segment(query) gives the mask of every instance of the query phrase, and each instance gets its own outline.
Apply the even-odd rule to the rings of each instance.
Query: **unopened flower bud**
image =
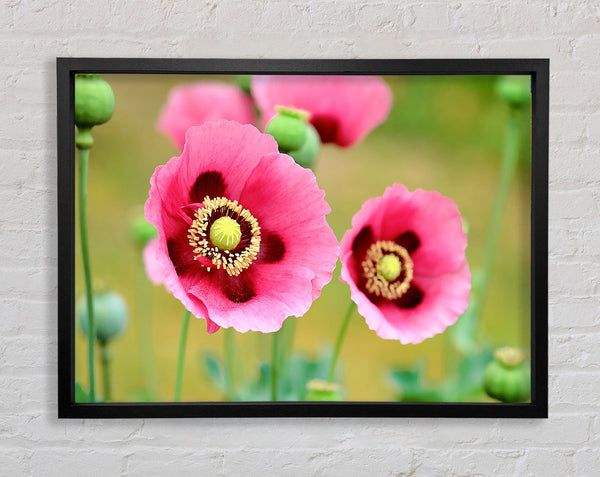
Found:
[[[145,246],[148,241],[157,236],[157,231],[155,227],[145,219],[144,215],[141,214],[134,217],[131,223],[130,229],[131,235],[137,244],[141,246],[141,247]]]
[[[320,136],[314,127],[309,122],[306,126],[306,137],[304,143],[300,149],[288,153],[295,161],[297,163],[303,167],[310,168],[313,166],[315,160],[319,153],[321,145]]]
[[[494,354],[494,360],[488,364],[484,376],[484,387],[487,394],[491,397],[503,402],[523,402],[528,400],[530,396],[530,368],[526,360],[525,354],[517,348],[505,347],[497,350]]]
[[[531,78],[527,75],[522,75],[520,76],[503,76],[499,78],[496,84],[496,93],[511,106],[517,108],[529,104],[531,97]]]
[[[304,144],[307,134],[307,129],[306,120],[309,114],[304,111],[281,107],[275,107],[279,113],[270,120],[266,127],[265,132],[273,136],[279,145],[279,152],[286,153],[300,149]]]
[[[115,105],[115,98],[112,89],[108,83],[97,74],[78,74],[75,79],[75,125],[80,129],[88,129],[94,126],[102,124],[108,121],[111,117],[114,111]]]
[[[249,75],[236,75],[235,78],[236,84],[237,82],[238,87],[248,94],[251,94],[251,76]]]
[[[93,305],[94,325],[96,329],[96,337],[99,341],[104,343],[120,334],[126,329],[128,322],[128,315],[126,302],[122,296],[116,292],[112,291],[96,293],[93,298]],[[77,310],[79,317],[80,326],[84,334],[88,335],[88,312],[87,308],[86,297],[82,297],[79,301],[77,306]]]
[[[307,383],[306,388],[307,386],[308,393],[305,399],[307,401],[341,401],[342,397],[337,384],[317,379],[313,379]]]

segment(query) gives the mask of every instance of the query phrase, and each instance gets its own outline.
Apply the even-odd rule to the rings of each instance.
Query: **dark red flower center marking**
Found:
[[[190,203],[202,203],[205,197],[220,197],[224,196],[226,185],[222,174],[217,171],[208,171],[199,175],[190,190]]]
[[[408,309],[414,308],[420,304],[424,296],[423,291],[414,284],[411,284],[411,286],[406,293],[399,298],[392,301],[395,305],[401,308]]]
[[[261,263],[275,263],[282,260],[286,251],[285,245],[281,237],[276,233],[264,230],[261,230],[261,237],[260,250],[257,257],[257,261]]]
[[[402,247],[410,254],[414,253],[420,245],[420,241],[418,237],[412,232],[405,232],[397,237],[394,242]]]
[[[353,242],[352,249],[354,258],[356,262],[361,264],[367,251],[373,242],[374,238],[372,230],[370,226],[368,226],[363,228],[355,238]]]
[[[178,276],[184,275],[190,271],[191,267],[194,263],[189,261],[185,259],[186,253],[189,250],[183,250],[181,245],[186,245],[179,242],[174,238],[167,238],[167,248],[170,259],[174,266],[176,272]]]
[[[317,131],[323,143],[336,142],[339,132],[339,125],[338,120],[332,117],[326,116],[314,116],[310,121]]]
[[[231,276],[225,277],[222,286],[223,293],[231,302],[238,303],[246,303],[256,296],[256,290],[251,280],[244,275],[235,277]]]
[[[373,232],[370,226],[366,226],[358,233],[353,242],[352,249],[357,277],[357,286],[375,305],[385,301],[390,301],[399,307],[407,309],[416,307],[420,304],[424,296],[423,292],[413,281],[413,263],[410,255],[416,251],[420,245],[420,241],[417,235],[410,231],[400,235],[393,241],[375,241]],[[392,265],[390,270],[385,268],[388,263]]]

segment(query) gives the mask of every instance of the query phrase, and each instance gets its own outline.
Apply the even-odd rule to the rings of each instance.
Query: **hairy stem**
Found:
[[[343,320],[341,328],[338,336],[333,355],[332,360],[329,371],[328,378],[328,382],[333,382],[337,362],[340,352],[346,333],[355,304],[352,300],[350,303],[345,316]]]
[[[95,373],[94,350],[96,333],[94,317],[92,281],[88,241],[87,212],[87,184],[89,153],[89,147],[77,144],[79,163],[79,179],[78,202],[81,251],[86,293],[86,300],[88,323],[88,357],[89,379],[89,402],[95,402]]]
[[[273,334],[272,354],[271,375],[271,397],[272,401],[277,401],[278,395],[277,397],[278,391],[277,389],[278,385],[278,376],[279,342],[279,331],[274,333]]]
[[[137,329],[142,371],[145,386],[148,397],[151,401],[155,400],[159,394],[159,387],[158,378],[156,372],[157,368],[153,351],[152,342],[152,318],[149,307],[150,307],[149,284],[146,274],[143,261],[140,254],[137,264],[136,282],[137,280],[136,295],[137,312],[136,327]]]
[[[225,349],[225,380],[227,399],[229,400],[233,400],[235,396],[235,392],[234,385],[235,385],[234,372],[235,367],[234,362],[235,336],[235,332],[233,328],[224,329]]]
[[[511,109],[505,136],[500,180],[491,215],[484,252],[483,267],[481,281],[479,287],[477,300],[474,302],[473,319],[478,320],[484,307],[489,290],[494,268],[504,212],[506,207],[518,160],[521,138],[517,110]]]
[[[102,367],[103,382],[104,400],[110,402],[112,398],[111,394],[110,373],[110,350],[106,341],[99,341],[100,351],[100,356]]]
[[[181,401],[182,388],[184,364],[188,332],[191,314],[187,309],[184,312],[180,337],[177,363],[175,387],[175,394],[174,401],[177,402]]]

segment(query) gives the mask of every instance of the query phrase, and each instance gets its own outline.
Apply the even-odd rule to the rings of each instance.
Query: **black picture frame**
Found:
[[[548,418],[548,280],[548,134],[549,112],[549,59],[379,59],[375,60],[243,59],[153,59],[131,58],[57,58],[58,210],[58,418],[162,418],[207,417],[414,417]],[[369,75],[483,75],[526,74],[532,77],[531,204],[531,402],[514,404],[502,403],[303,402],[96,403],[92,404],[75,402],[75,223],[74,79],[78,72],[112,74],[298,74]]]

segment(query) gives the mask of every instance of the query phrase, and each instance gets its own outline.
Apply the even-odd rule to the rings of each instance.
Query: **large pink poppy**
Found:
[[[386,189],[384,196],[367,200],[352,220],[352,228],[346,232],[341,242],[342,271],[340,279],[350,285],[352,298],[370,328],[383,338],[400,340],[401,344],[418,343],[441,332],[454,323],[467,308],[471,286],[471,276],[465,253],[467,238],[462,229],[461,216],[455,203],[437,192],[418,189],[411,193],[402,185],[396,184]]]
[[[360,76],[253,76],[252,93],[261,111],[265,124],[276,114],[275,105],[301,109],[310,112],[310,122],[318,132],[323,143],[332,142],[343,147],[348,147],[360,141],[373,129],[383,122],[389,114],[392,103],[392,95],[390,89],[384,80],[378,77]]]
[[[255,120],[252,98],[237,87],[220,83],[202,82],[174,87],[171,91],[166,103],[159,117],[158,124],[158,129],[166,135],[181,152],[185,142],[185,133],[189,127],[201,125],[208,121],[215,121],[221,119],[236,121],[242,124],[252,124]]]
[[[146,219],[158,229],[158,240],[147,247],[145,255],[150,278],[162,282],[197,318],[206,318],[209,333],[221,327],[232,327],[241,332],[249,331],[273,332],[279,330],[286,317],[303,315],[331,279],[338,255],[338,243],[324,216],[331,211],[312,172],[296,164],[291,157],[279,153],[277,144],[272,136],[262,133],[252,126],[223,120],[189,128],[183,153],[157,168],[151,179],[150,195],[145,205]]]

